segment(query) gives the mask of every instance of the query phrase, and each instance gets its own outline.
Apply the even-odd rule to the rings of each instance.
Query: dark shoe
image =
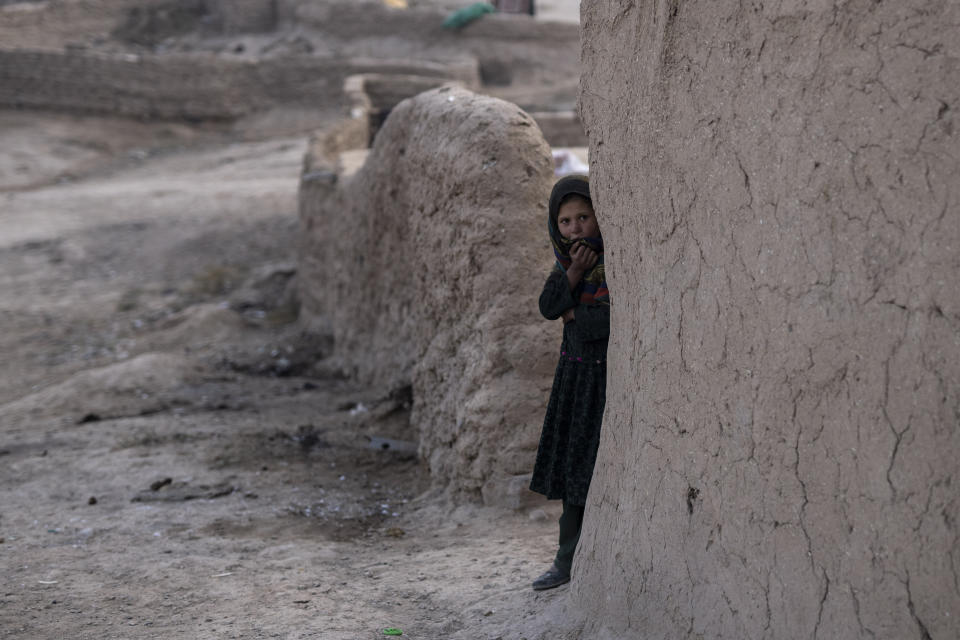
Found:
[[[570,582],[570,576],[569,572],[562,569],[554,563],[550,569],[535,580],[532,584],[532,588],[537,591],[551,589]]]

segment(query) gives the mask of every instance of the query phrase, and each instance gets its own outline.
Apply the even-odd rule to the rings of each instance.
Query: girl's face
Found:
[[[592,206],[586,199],[578,197],[571,197],[560,205],[557,218],[557,226],[560,233],[566,240],[576,240],[584,238],[595,238],[600,236],[598,223]]]

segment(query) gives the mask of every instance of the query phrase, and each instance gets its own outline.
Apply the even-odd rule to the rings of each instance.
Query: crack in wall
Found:
[[[876,635],[873,630],[865,626],[862,619],[861,614],[860,602],[856,594],[856,590],[848,584],[847,586],[850,594],[857,623],[861,633],[861,635],[865,633],[872,638],[876,638]]]
[[[910,584],[909,572],[906,579],[903,583],[906,589],[908,598],[907,602],[909,613],[918,626],[921,640],[933,640],[925,623],[919,618],[916,612]]]
[[[891,362],[905,341],[908,328],[908,317],[903,320],[903,328],[896,342],[892,347],[889,354],[883,363],[884,372],[883,395],[880,405],[883,418],[894,437],[894,444],[890,455],[886,472],[886,479],[891,491],[891,502],[896,502],[900,499],[896,485],[893,481],[892,474],[898,453],[904,436],[911,426],[910,419],[902,430],[897,429],[889,414],[891,375],[890,371]]]
[[[821,572],[824,583],[822,596],[819,602],[816,621],[813,632],[813,638],[815,639],[819,636],[820,626],[821,625],[826,601],[829,595],[830,589],[830,580],[825,570]]]

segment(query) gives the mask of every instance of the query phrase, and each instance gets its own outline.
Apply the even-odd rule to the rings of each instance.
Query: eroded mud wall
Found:
[[[608,246],[608,274],[614,299],[607,414],[571,595],[593,638],[905,638],[953,640],[960,629],[960,550],[958,537],[960,461],[960,159],[955,128],[960,95],[960,3],[929,1],[769,2],[640,0],[583,4],[581,109],[590,141],[594,194]]]
[[[421,435],[421,452],[434,478],[463,494],[483,498],[488,503],[517,505],[525,495],[552,375],[560,329],[540,318],[535,302],[552,262],[545,226],[545,205],[552,179],[550,151],[532,118],[510,103],[445,86],[399,103],[386,121],[362,167],[353,173],[349,167],[363,151],[340,153],[336,130],[326,144],[317,143],[306,165],[301,188],[302,245],[300,263],[302,316],[334,332],[336,355],[353,375],[388,390],[413,384],[413,420]]]

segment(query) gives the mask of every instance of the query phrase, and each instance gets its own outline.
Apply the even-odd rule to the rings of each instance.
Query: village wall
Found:
[[[585,626],[573,638],[880,638],[952,640],[960,629],[960,548],[958,542],[960,459],[960,169],[956,129],[960,95],[960,4],[934,1],[777,2],[639,0],[631,3],[583,3],[581,111],[590,142],[592,188],[607,247],[607,272],[613,302],[607,406],[602,440],[574,574],[570,608]]]
[[[420,433],[420,452],[435,481],[462,496],[500,505],[520,506],[533,496],[527,489],[562,328],[539,316],[536,301],[552,262],[545,221],[545,204],[553,178],[550,151],[532,118],[512,104],[446,86],[404,101],[394,108],[364,160],[362,151],[343,151],[347,146],[364,144],[366,120],[355,121],[353,136],[339,126],[313,144],[301,184],[302,241],[299,272],[303,320],[334,334],[336,357],[349,374],[387,391],[413,385],[412,421]]]

